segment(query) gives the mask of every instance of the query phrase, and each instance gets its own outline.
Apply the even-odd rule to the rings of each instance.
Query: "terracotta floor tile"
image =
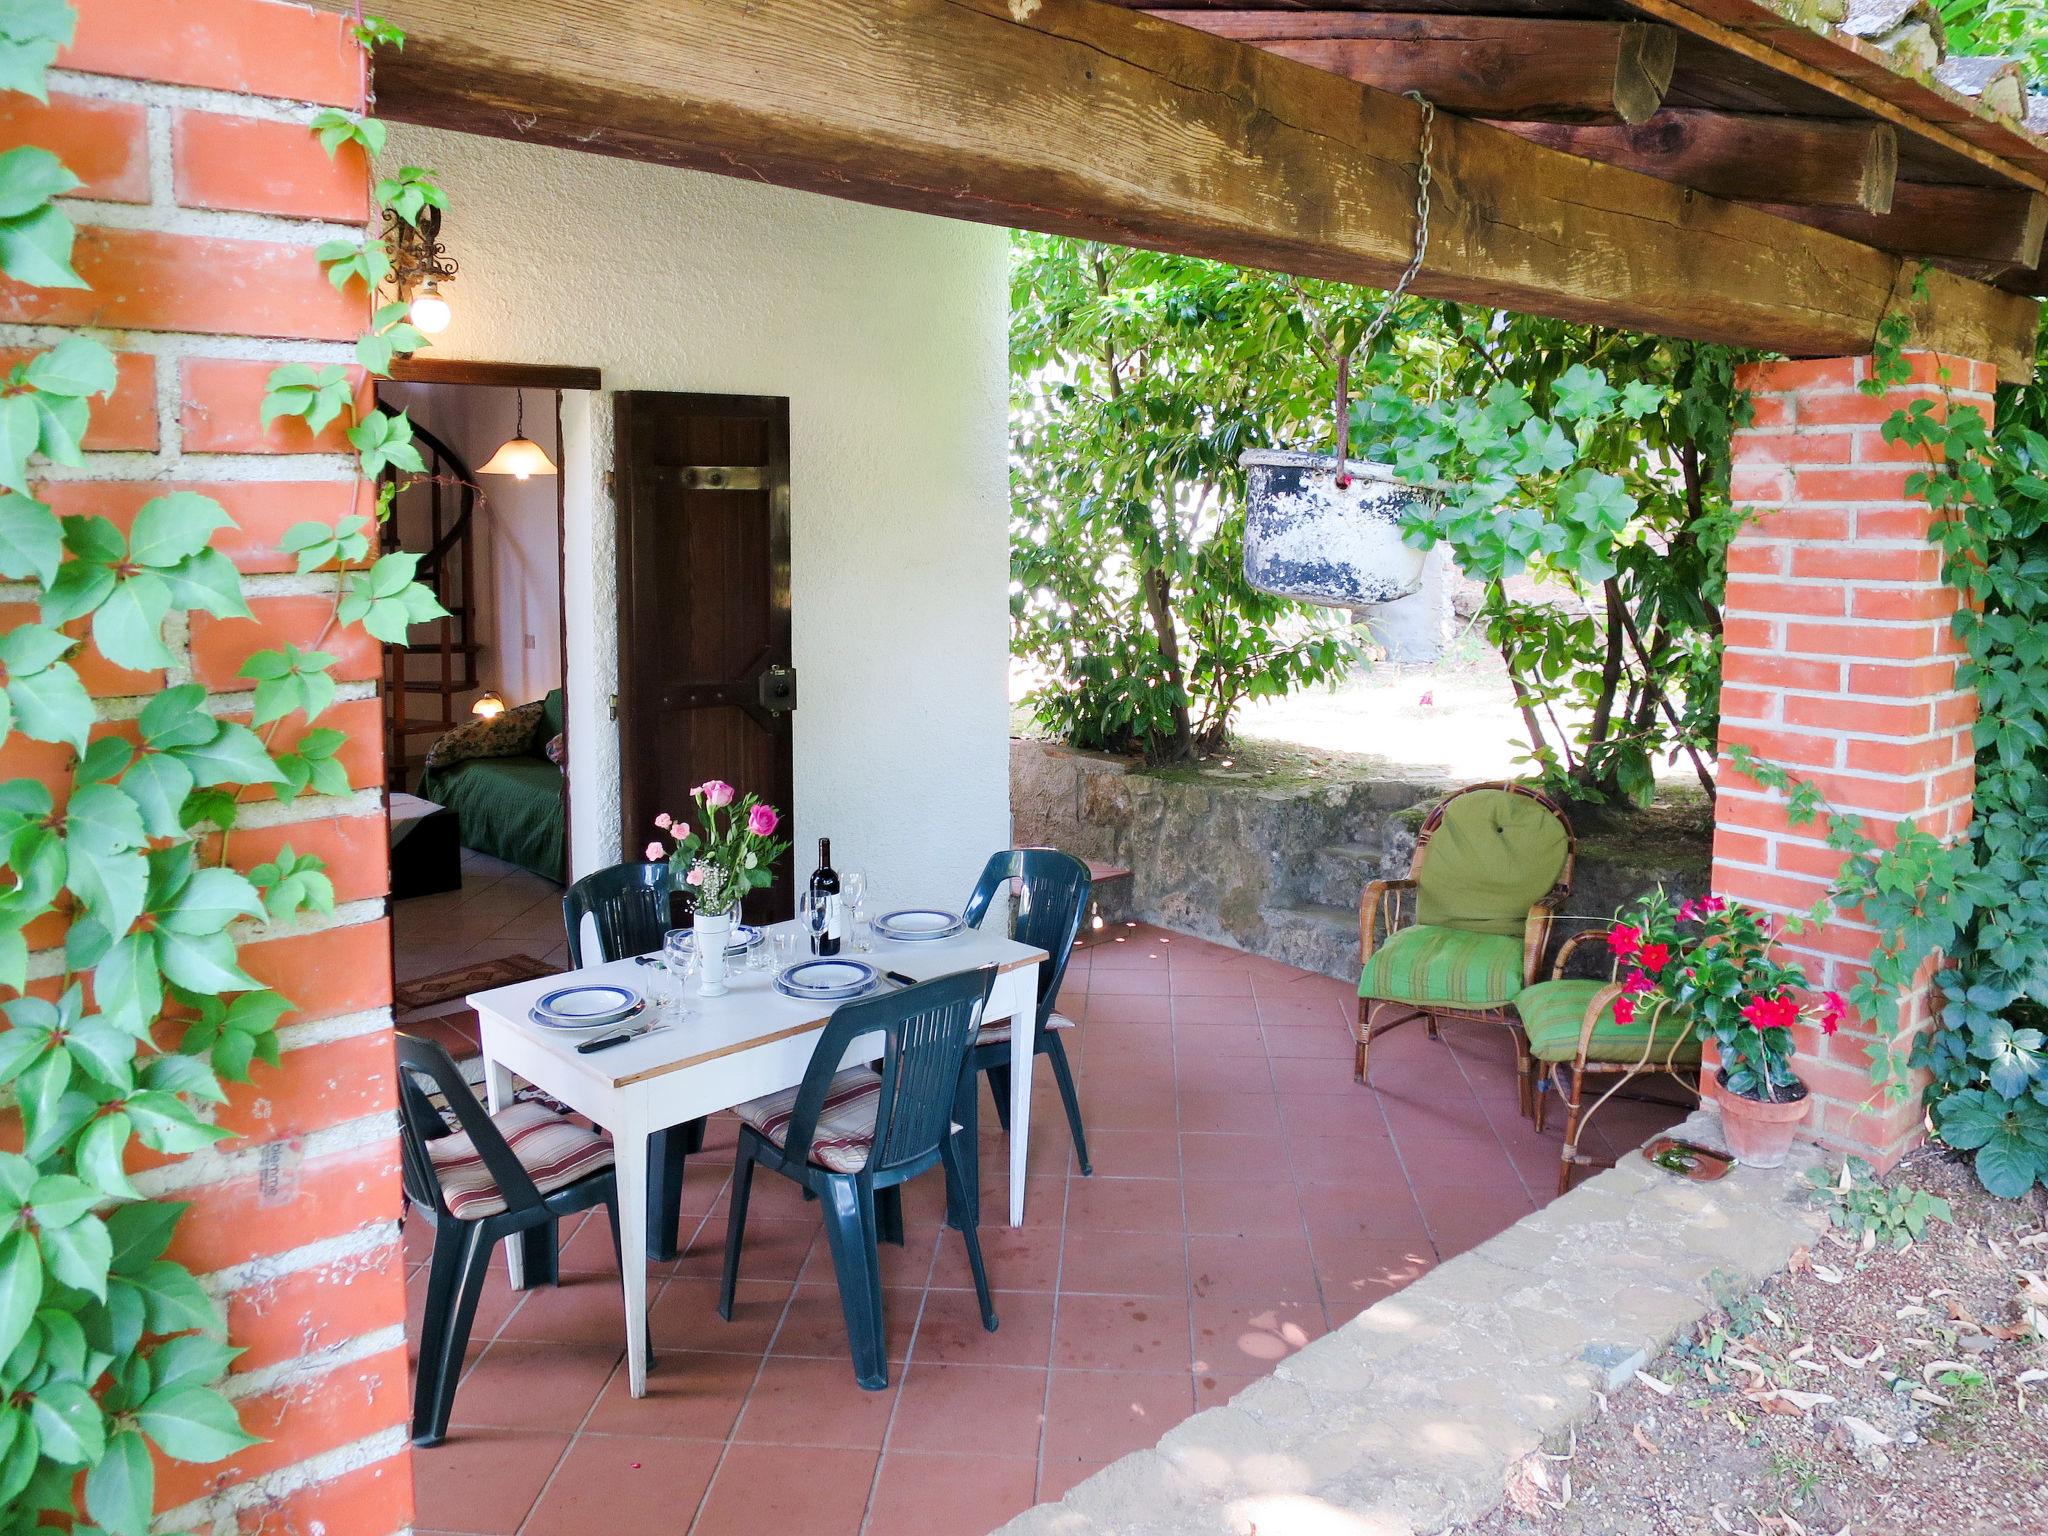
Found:
[[[1062,1292],[1090,1292],[1117,1295],[1186,1295],[1185,1239],[1179,1234],[1126,1232],[1068,1233],[1060,1278]]]
[[[1237,1056],[1262,1052],[1264,1040],[1257,1021],[1249,1019],[1238,1022],[1188,1022],[1177,1019],[1174,1028],[1176,1054],[1183,1057],[1194,1055]]]
[[[1169,1083],[1157,1086],[1134,1087],[1126,1084],[1101,1084],[1091,1078],[1081,1086],[1080,1094],[1084,1125],[1092,1133],[1095,1129],[1172,1130],[1178,1127],[1178,1103]]]
[[[1271,1078],[1276,1092],[1292,1095],[1309,1094],[1336,1096],[1368,1093],[1370,1090],[1357,1084],[1348,1066],[1332,1064],[1330,1060],[1320,1057],[1276,1056],[1269,1057]]]
[[[1427,1246],[1429,1226],[1398,1169],[1389,1177],[1362,1178],[1353,1184],[1304,1184],[1297,1187],[1305,1225],[1313,1245],[1368,1241],[1387,1242],[1420,1241]]]
[[[1386,1141],[1390,1135],[1387,1122],[1374,1095],[1363,1089],[1350,1094],[1288,1094],[1275,1099],[1287,1131],[1292,1135],[1344,1140],[1364,1139]]]
[[[1089,1179],[1077,1181],[1068,1193],[1066,1224],[1068,1231],[1135,1231],[1180,1232],[1183,1228],[1181,1186],[1177,1180],[1123,1179]]]
[[[983,1536],[1034,1502],[1037,1463],[980,1456],[941,1456],[894,1450],[883,1456],[864,1536]]]
[[[1251,977],[1242,967],[1196,967],[1175,970],[1172,980],[1172,992],[1176,998],[1186,996],[1252,997]]]
[[[473,1351],[490,1341],[521,1298],[521,1294],[511,1291],[505,1271],[492,1269],[487,1275],[472,1322],[468,1348]],[[428,1280],[427,1268],[420,1266],[408,1274],[406,1286],[408,1307],[406,1330],[409,1356],[416,1359]]]
[[[1059,1368],[1187,1371],[1190,1365],[1190,1310],[1186,1298],[1167,1296],[1062,1295],[1054,1325],[1053,1364]]]
[[[1001,1291],[1053,1291],[1058,1279],[1063,1234],[1058,1228],[1029,1226],[1015,1229],[991,1223],[1001,1219],[1001,1208],[985,1202],[979,1237],[991,1289]],[[973,1282],[962,1235],[950,1230],[940,1236],[928,1283],[936,1290],[971,1289]]]
[[[1243,1236],[1191,1235],[1188,1240],[1188,1260],[1193,1292],[1197,1297],[1248,1296],[1268,1302],[1313,1300],[1318,1294],[1313,1264],[1306,1235],[1275,1235]]]
[[[1057,1461],[1110,1459],[1150,1446],[1189,1415],[1193,1408],[1192,1376],[1184,1373],[1053,1371],[1046,1413],[1045,1454],[1048,1466]]]
[[[908,1366],[889,1440],[889,1450],[994,1456],[1035,1465],[1039,1452],[1046,1383],[1045,1369],[962,1363],[934,1363],[919,1359]]]
[[[764,1364],[732,1435],[736,1442],[880,1449],[896,1404],[897,1382],[872,1392],[858,1386],[850,1361],[771,1356]]]
[[[660,1351],[647,1378],[648,1395],[637,1400],[630,1396],[626,1372],[616,1371],[592,1409],[586,1425],[586,1431],[660,1437],[722,1440],[728,1437],[763,1362],[756,1357],[733,1354]]]
[[[1066,1460],[1055,1462],[1047,1460],[1039,1475],[1038,1498],[1040,1502],[1056,1502],[1073,1487],[1110,1464],[1106,1461],[1086,1460]]]
[[[799,1533],[803,1536],[858,1536],[879,1457],[872,1451],[762,1445],[734,1445],[726,1451],[691,1536],[760,1536],[769,1532]]]
[[[1049,1359],[1053,1332],[1054,1298],[1046,1293],[996,1291],[993,1298],[999,1328],[993,1335],[984,1329],[975,1294],[970,1290],[929,1290],[912,1347],[913,1362],[999,1364],[1042,1368]]]
[[[1209,1132],[1184,1129],[1181,1136],[1182,1175],[1189,1180],[1273,1180],[1288,1177],[1292,1166],[1286,1142],[1277,1134],[1256,1135]]]
[[[1092,971],[1089,982],[1089,994],[1091,998],[1114,995],[1140,995],[1163,997],[1168,995],[1168,976],[1164,967],[1131,965],[1108,967],[1098,966]]]
[[[1270,1094],[1275,1078],[1267,1058],[1261,1050],[1252,1054],[1230,1055],[1190,1052],[1177,1055],[1175,1065],[1175,1081],[1180,1094],[1198,1091],[1246,1094]]]
[[[485,1536],[512,1536],[527,1517],[569,1445],[569,1435],[547,1431],[479,1428],[454,1433],[441,1445],[412,1454],[417,1522],[432,1529]]]
[[[778,1282],[741,1280],[736,1287],[732,1321],[720,1318],[716,1310],[720,1282],[707,1278],[687,1277],[668,1281],[650,1308],[650,1325],[656,1350],[724,1351],[760,1355],[774,1336],[791,1294],[791,1286]]]
[[[1206,1132],[1261,1135],[1276,1135],[1282,1130],[1278,1106],[1272,1094],[1244,1091],[1225,1091],[1183,1088],[1179,1093],[1180,1111],[1179,1122],[1184,1132]]]
[[[1311,1299],[1272,1301],[1260,1298],[1210,1296],[1197,1299],[1192,1304],[1193,1365],[1196,1372],[1234,1376],[1263,1372],[1327,1332],[1321,1302]]]
[[[837,1284],[803,1284],[795,1287],[769,1352],[774,1355],[804,1356],[850,1362],[850,1343]],[[925,1295],[921,1289],[884,1289],[885,1353],[892,1362],[907,1358]]]
[[[1341,1064],[1344,1071],[1349,1073],[1354,1053],[1354,1042],[1348,1030],[1340,1027],[1298,1026],[1267,1027],[1263,1032],[1267,1053],[1272,1058],[1316,1059]]]
[[[1240,1029],[1256,1030],[1259,1023],[1257,1004],[1248,994],[1222,995],[1183,992],[1175,995],[1172,1001],[1172,1016],[1176,1026],[1228,1026]],[[1263,1054],[1263,1043],[1256,1048]]]
[[[1216,1372],[1198,1372],[1194,1378],[1196,1412],[1225,1405],[1238,1393],[1262,1379],[1263,1375],[1247,1375]]]
[[[739,1275],[744,1280],[794,1282],[814,1244],[820,1244],[820,1218],[779,1220],[750,1215],[744,1233]],[[721,1219],[712,1230],[702,1231],[676,1264],[677,1275],[718,1277],[722,1269],[725,1229]]]
[[[716,1443],[586,1434],[575,1441],[526,1523],[524,1536],[685,1536],[695,1516],[724,1448]]]
[[[1146,1130],[1091,1126],[1087,1127],[1091,1158],[1096,1177],[1152,1177],[1179,1178],[1182,1174],[1177,1130]]]
[[[1166,1024],[1174,1017],[1174,1003],[1168,996],[1158,993],[1111,991],[1089,991],[1082,1016],[1092,1035],[1099,1032],[1096,1027],[1115,1023],[1136,1024]]]
[[[601,1345],[618,1344],[622,1349],[625,1341],[624,1303],[621,1282],[617,1274],[563,1272],[559,1286],[541,1286],[517,1293],[522,1299],[498,1331],[501,1338]],[[661,1282],[652,1281],[650,1292]]]
[[[1304,1228],[1295,1185],[1291,1180],[1189,1180],[1184,1186],[1187,1231],[1191,1234],[1299,1234]]]
[[[1391,1139],[1366,1137],[1334,1137],[1289,1133],[1286,1138],[1294,1178],[1301,1189],[1329,1185],[1371,1190],[1389,1185],[1407,1187],[1407,1174]]]
[[[450,1416],[453,1424],[504,1428],[573,1431],[579,1428],[623,1355],[623,1343],[607,1346],[501,1340],[490,1345],[463,1378]]]

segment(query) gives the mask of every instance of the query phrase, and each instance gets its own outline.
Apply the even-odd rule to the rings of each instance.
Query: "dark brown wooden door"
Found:
[[[788,413],[786,399],[623,391],[616,395],[620,653],[618,710],[622,760],[622,848],[633,859],[654,835],[653,818],[659,812],[686,813],[689,788],[714,777],[760,795],[783,813],[786,834],[793,810],[791,634]],[[784,856],[771,886],[748,901],[746,915],[757,922],[793,915],[792,860]]]

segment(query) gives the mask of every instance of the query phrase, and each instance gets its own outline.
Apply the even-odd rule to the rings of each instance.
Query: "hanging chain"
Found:
[[[1368,356],[1372,343],[1392,318],[1397,304],[1422,267],[1428,246],[1430,230],[1433,136],[1436,111],[1434,104],[1419,92],[1412,90],[1402,93],[1419,104],[1422,110],[1417,188],[1415,241],[1412,257],[1361,336],[1354,351]],[[1340,488],[1348,488],[1352,478],[1348,472],[1350,421],[1349,380],[1351,353],[1338,359],[1336,394],[1337,438],[1335,484]]]

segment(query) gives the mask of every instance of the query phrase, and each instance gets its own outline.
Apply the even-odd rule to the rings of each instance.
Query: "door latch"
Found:
[[[760,673],[758,688],[758,699],[762,708],[772,715],[778,716],[792,712],[797,706],[796,675],[792,667],[773,666]]]

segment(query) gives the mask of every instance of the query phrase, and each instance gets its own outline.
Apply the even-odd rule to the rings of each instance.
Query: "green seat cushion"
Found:
[[[1552,890],[1563,871],[1569,847],[1568,829],[1550,808],[1527,795],[1492,789],[1475,789],[1445,801],[1441,820],[1428,838],[1419,868],[1416,919],[1420,925],[1521,938],[1530,908]]]
[[[1394,931],[1370,956],[1361,974],[1361,997],[1463,1008],[1504,1007],[1521,987],[1523,976],[1523,945],[1519,926],[1514,937],[1419,925]]]
[[[1605,984],[1591,980],[1564,979],[1540,982],[1522,991],[1514,1001],[1535,1058],[1548,1062],[1575,1061],[1587,1007]],[[1610,1004],[1596,1025],[1587,1052],[1588,1061],[1624,1065],[1642,1061],[1650,1030],[1647,1009],[1627,1026],[1616,1022]],[[1683,1018],[1666,1009],[1657,1019],[1655,1040],[1650,1053],[1650,1066],[1662,1066],[1675,1041],[1678,1048],[1670,1057],[1676,1065],[1697,1067],[1702,1056],[1697,1036],[1689,1032]]]

